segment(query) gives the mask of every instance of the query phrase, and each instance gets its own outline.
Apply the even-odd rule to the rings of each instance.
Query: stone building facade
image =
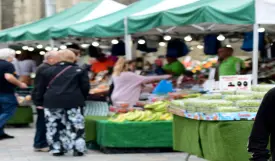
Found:
[[[1,5],[0,12],[0,29],[4,29],[23,24],[35,21],[40,19],[41,18],[45,17],[45,0],[0,0],[0,7]],[[58,12],[62,11],[67,8],[68,8],[77,3],[83,1],[95,1],[93,0],[55,0],[56,12]],[[128,5],[138,0],[115,0],[119,2]]]

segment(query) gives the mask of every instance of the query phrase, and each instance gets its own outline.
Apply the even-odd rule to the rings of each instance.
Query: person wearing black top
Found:
[[[85,105],[85,101],[89,93],[90,85],[89,83],[88,72],[79,67],[74,63],[76,58],[73,52],[67,49],[59,51],[61,62],[58,63],[50,67],[46,70],[42,72],[42,78],[40,83],[37,88],[37,91],[34,97],[34,102],[35,100],[37,106],[42,106],[45,110],[45,115],[47,131],[46,136],[49,144],[50,152],[55,156],[59,156],[63,155],[69,150],[74,149],[74,156],[82,156],[86,150],[85,146],[84,133],[84,118],[83,113],[81,109]]]
[[[35,102],[34,100],[34,105],[36,105],[37,116],[36,125],[36,131],[34,141],[34,150],[40,152],[45,152],[49,151],[48,145],[46,137],[46,127],[45,123],[44,110],[41,106],[37,106],[36,100]],[[42,72],[49,68],[52,65],[56,64],[59,60],[57,51],[50,51],[44,55],[44,62],[37,68],[36,72],[36,76],[34,80],[34,88],[32,92],[32,97],[34,98],[37,92],[37,88],[41,82],[42,76],[41,77]]]
[[[22,88],[27,88],[26,84],[21,82],[14,76],[15,74],[15,69],[12,63],[15,53],[15,51],[11,49],[5,48],[7,49],[0,49],[0,112],[1,110],[0,117],[0,140],[13,138],[15,137],[9,135],[4,132],[4,126],[8,120],[12,117],[16,110],[17,104],[18,106],[17,100],[15,96],[15,88],[16,86]]]
[[[249,160],[254,161],[268,161],[270,157],[270,152],[272,155],[272,161],[275,161],[275,107],[274,109],[275,101],[275,88],[273,88],[266,94],[261,104],[256,117],[255,120],[249,139],[248,147],[248,151],[252,153],[252,158]],[[270,151],[266,149],[268,148],[267,147],[270,142]]]

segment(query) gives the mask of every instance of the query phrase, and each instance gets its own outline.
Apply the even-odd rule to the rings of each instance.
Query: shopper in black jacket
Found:
[[[50,51],[44,55],[44,60],[42,64],[37,68],[36,72],[36,76],[34,80],[34,88],[32,92],[32,97],[34,101],[33,101],[36,106],[37,116],[36,125],[36,129],[34,141],[34,147],[35,151],[41,152],[45,152],[49,151],[48,145],[46,137],[46,129],[44,113],[44,109],[40,106],[37,105],[40,103],[37,103],[35,98],[37,94],[37,87],[39,87],[41,82],[42,82],[42,75],[41,77],[42,72],[49,68],[52,65],[56,64],[59,60],[57,51]]]
[[[85,100],[88,95],[90,87],[89,82],[88,73],[72,62],[75,62],[75,57],[74,53],[69,50],[60,50],[59,53],[61,62],[49,68],[42,73],[42,79],[40,84],[37,88],[37,94],[35,97],[37,105],[45,107],[45,113],[47,132],[46,136],[50,147],[50,151],[54,156],[58,156],[62,155],[69,150],[74,149],[74,156],[82,156],[85,150],[84,129],[84,117],[82,113],[81,109],[85,104]]]
[[[257,114],[251,134],[249,138],[248,151],[252,153],[252,158],[249,160],[254,161],[267,161],[270,157],[270,153],[272,154],[273,161],[275,161],[275,107],[274,109],[275,101],[275,88],[273,88],[266,94],[264,98]],[[270,151],[267,148],[269,141],[270,138]]]

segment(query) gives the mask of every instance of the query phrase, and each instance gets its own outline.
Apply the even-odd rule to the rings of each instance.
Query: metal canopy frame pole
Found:
[[[192,155],[188,153],[188,154],[185,159],[185,161],[189,161],[189,159],[191,156]]]
[[[128,19],[126,16],[124,19],[124,27],[125,31],[124,34],[125,46],[126,58],[127,60],[131,60],[133,59],[132,48],[132,39],[131,35],[128,34]]]
[[[252,69],[252,81],[253,85],[257,85],[258,83],[258,57],[259,41],[259,35],[258,30],[259,26],[258,24],[254,24],[253,27],[253,56],[252,60],[253,64]]]
[[[54,46],[55,43],[53,39],[50,39],[49,42],[52,49],[53,49],[55,45]]]

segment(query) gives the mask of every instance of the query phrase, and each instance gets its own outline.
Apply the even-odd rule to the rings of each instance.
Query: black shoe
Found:
[[[62,152],[58,153],[53,153],[53,156],[63,156],[65,154]]]
[[[4,135],[0,135],[0,140],[9,139],[13,139],[14,137],[15,136],[11,136],[7,134],[2,134]]]
[[[85,153],[79,152],[74,151],[73,154],[73,156],[83,156],[84,154]]]

